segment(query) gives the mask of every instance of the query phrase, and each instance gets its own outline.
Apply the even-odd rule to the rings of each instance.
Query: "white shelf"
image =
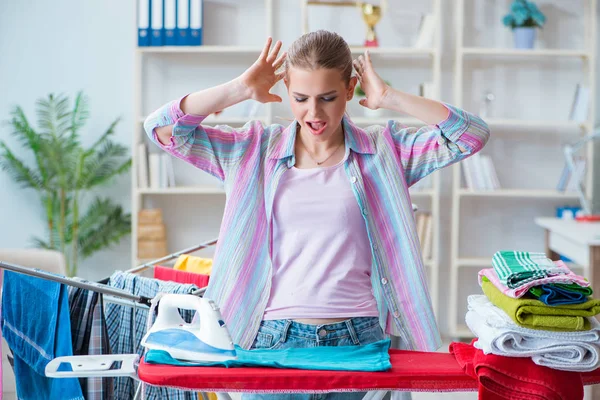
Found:
[[[458,190],[458,196],[463,197],[491,197],[532,198],[578,199],[578,195],[575,193],[564,193],[553,190],[537,190],[515,189],[482,190],[463,189]]]
[[[257,56],[262,52],[262,47],[248,46],[215,46],[208,45],[204,46],[168,46],[146,47],[137,47],[137,52],[145,54],[166,54],[189,53],[212,54],[221,54],[225,53],[232,54],[252,54]]]
[[[137,193],[144,195],[166,195],[189,194],[225,194],[224,189],[212,186],[184,186],[180,187],[174,187],[153,189],[151,188],[137,189]],[[411,197],[415,198],[420,197],[430,197],[434,196],[435,192],[432,188],[425,190],[416,190],[410,192]]]
[[[380,117],[376,118],[368,117],[359,117],[351,118],[352,122],[357,125],[376,125],[374,124],[385,125],[390,120],[395,120],[407,126],[420,126],[425,124],[424,122],[415,118],[395,117],[391,116],[389,117]],[[229,117],[225,116],[215,117],[210,115],[201,123],[210,125],[215,124],[243,124],[250,121],[256,120],[265,122],[269,118],[265,116],[245,117]],[[139,123],[143,123],[147,117],[141,116],[138,119]]]
[[[145,54],[169,54],[188,53],[211,54],[221,54],[225,53],[229,54],[252,55],[258,56],[262,52],[262,47],[252,46],[202,45],[200,46],[170,46],[148,47],[138,47],[137,52]],[[361,54],[368,50],[371,55],[389,55],[412,56],[419,56],[417,55],[429,56],[435,54],[435,49],[431,48],[390,47],[350,47],[352,54],[356,55]]]
[[[372,117],[361,117],[351,118],[352,122],[357,125],[375,125],[373,124],[385,125],[390,120],[396,120],[401,123],[408,126],[418,126],[423,125],[426,123],[415,118],[402,118],[404,117],[397,118],[391,117],[370,118]],[[224,116],[220,117],[208,116],[203,122],[203,124],[242,124],[252,120],[267,121],[268,117],[264,116],[248,117],[230,117]],[[137,119],[141,123],[145,122],[146,117],[142,116]]]
[[[460,258],[456,261],[456,265],[460,267],[471,267],[492,268],[492,257],[472,257],[470,258]]]
[[[457,259],[454,264],[459,267],[467,267],[488,268],[492,268],[492,257],[465,257]],[[571,269],[584,269],[585,266],[580,265],[570,262],[566,265]]]
[[[433,197],[436,193],[435,189],[423,189],[417,190],[413,189],[409,189],[410,195],[412,198],[421,197]]]
[[[219,125],[240,124],[244,124],[251,121],[259,121],[264,122],[268,120],[267,116],[244,117],[226,117],[228,116],[217,117],[209,116],[201,123],[208,125]]]
[[[181,187],[174,187],[153,189],[149,188],[137,189],[137,193],[144,195],[165,195],[188,194],[225,194],[224,189],[218,187],[208,186],[183,186]],[[431,197],[435,194],[434,190],[429,189],[427,190],[419,190],[411,191],[410,194],[412,198],[421,197]]]
[[[137,189],[137,193],[144,195],[162,195],[193,194],[225,194],[224,189],[212,186],[184,186],[180,187],[174,187],[153,189],[149,188]],[[432,197],[436,193],[431,188],[426,190],[419,190],[411,191],[410,194],[412,198],[421,197]]]
[[[557,57],[563,57],[586,58],[590,56],[589,52],[582,50],[552,49],[522,49],[500,48],[467,47],[466,47],[462,47],[462,55],[475,56],[498,56],[517,57],[534,58]]]
[[[421,126],[425,124],[424,122],[415,118],[407,117],[396,117],[390,116],[388,117],[379,117],[375,118],[369,117],[361,117],[351,118],[352,122],[357,125],[386,125],[389,120],[394,120],[399,122],[407,126]]]
[[[586,126],[586,122],[562,121],[536,120],[502,119],[504,118],[486,118],[485,121],[490,127],[494,127],[527,128],[571,130],[576,130]]]
[[[496,126],[500,127],[515,128],[527,128],[573,130],[581,129],[587,126],[586,122],[563,121],[525,120],[493,118],[486,118],[485,122],[492,127]],[[352,118],[352,122],[358,125],[383,125],[387,124],[389,120],[395,120],[407,126],[421,126],[426,124],[419,119],[408,117],[398,117],[390,116],[388,117],[358,117]],[[225,116],[215,117],[210,115],[201,123],[208,124],[243,124],[249,121],[267,121],[269,117],[262,115],[251,117],[229,117]],[[139,123],[144,123],[146,117],[143,116],[138,118]]]
[[[153,189],[151,188],[137,189],[137,193],[144,195],[167,195],[190,194],[225,194],[224,189],[214,186],[189,186],[187,187],[184,186],[180,187],[174,187]]]
[[[256,120],[264,122],[268,120],[267,116],[244,117],[229,117],[225,116],[215,117],[211,115],[204,119],[202,123],[209,125],[226,124],[224,125],[233,124],[244,124],[250,121],[254,121]],[[144,123],[146,117],[142,116],[138,118],[139,123]]]
[[[371,55],[395,55],[412,56],[425,55],[429,56],[434,54],[437,51],[433,48],[428,48],[394,47],[352,47],[351,45],[350,49],[353,55],[363,54],[367,49]]]

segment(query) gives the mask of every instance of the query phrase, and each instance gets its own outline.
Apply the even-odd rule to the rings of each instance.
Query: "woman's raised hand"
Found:
[[[271,49],[272,42],[272,38],[269,37],[259,57],[253,65],[249,68],[240,76],[240,80],[247,90],[249,98],[256,100],[262,103],[275,102],[281,102],[282,100],[280,96],[270,93],[271,88],[284,77],[284,72],[276,72],[283,64],[286,56],[285,52],[278,56],[280,50],[282,45],[282,41],[277,41]]]
[[[369,52],[365,50],[365,54],[360,56],[352,62],[357,75],[359,83],[366,96],[366,98],[360,100],[359,103],[363,106],[374,110],[382,107],[384,99],[389,87],[377,73],[376,73],[372,64]]]

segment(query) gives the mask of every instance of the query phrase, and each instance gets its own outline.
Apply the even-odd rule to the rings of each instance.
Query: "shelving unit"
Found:
[[[582,129],[586,129],[589,125],[585,123],[570,121],[535,120],[501,119],[503,118],[486,118],[486,123],[492,128],[519,128],[524,130],[528,129],[533,130],[540,130],[557,129],[575,131]]]
[[[143,130],[143,123],[147,114],[160,105],[175,98],[162,93],[168,91],[170,82],[168,77],[170,69],[181,59],[188,63],[197,63],[212,69],[220,67],[213,60],[221,56],[226,57],[229,64],[239,64],[239,68],[247,68],[262,51],[262,45],[206,45],[194,47],[149,47],[137,48],[135,52],[135,92],[134,101],[135,123],[133,144],[135,149],[140,142],[149,143]],[[141,164],[134,150],[132,177],[133,194],[132,207],[132,264],[136,265],[141,261],[137,255],[137,214],[139,210],[153,203],[167,204],[169,208],[163,208],[163,213],[168,220],[171,207],[176,208],[181,196],[185,196],[185,202],[194,201],[201,207],[207,201],[225,204],[224,191],[216,182],[165,188],[139,188],[137,182],[137,170]],[[434,310],[438,316],[439,297],[439,228],[440,178],[438,172],[430,177],[431,187],[420,189],[411,189],[411,196],[420,209],[431,211],[433,228],[432,257],[424,261],[430,278],[430,288]],[[442,33],[440,28],[436,30],[431,48],[389,47],[368,48],[376,64],[380,60],[388,63],[401,62],[408,59],[418,59],[429,64],[430,81],[435,89],[433,96],[439,100],[441,84],[441,53]],[[250,118],[231,115],[210,116],[202,123],[208,125],[221,124],[235,126],[241,126],[250,119],[259,120],[265,124],[284,123],[276,118],[281,111],[274,111],[274,103],[262,105],[260,116]],[[263,6],[265,22],[264,37],[271,36],[278,39],[281,32],[277,32],[274,22],[278,12],[288,11],[290,4],[286,1],[284,11],[283,0],[254,1]],[[352,119],[355,124],[362,126],[387,123],[389,119],[395,119],[408,126],[422,126],[422,122],[413,118],[395,117],[369,117],[355,116],[353,112]],[[148,83],[149,76],[158,76],[162,80],[154,84],[161,89],[160,99],[149,103],[157,103],[148,106],[146,91],[153,89]],[[431,12],[439,22],[441,13],[441,0],[433,0]],[[365,52],[365,47],[351,46],[352,53],[357,56]],[[295,5],[299,12],[303,5],[303,0],[298,0]],[[216,237],[219,233],[215,228],[210,237]],[[151,60],[159,66],[149,66]],[[294,37],[299,36],[302,32],[298,30]],[[167,224],[167,231],[173,229]],[[151,151],[157,151],[150,145]],[[168,250],[175,251],[176,247]],[[205,174],[199,170],[198,174]]]
[[[496,197],[519,198],[544,198],[567,199],[577,199],[577,195],[574,193],[565,193],[554,190],[548,190],[506,189],[490,190],[486,191],[482,190],[458,189],[458,197]]]
[[[137,193],[143,195],[159,195],[182,194],[214,195],[225,194],[225,190],[218,187],[210,186],[191,186],[189,187],[182,186],[178,187],[174,187],[153,189],[150,188],[138,189]]]
[[[575,50],[545,49],[513,49],[468,47],[464,47],[458,51],[465,56],[496,56],[519,57],[529,58],[544,57],[580,57],[585,59],[591,55],[585,51]]]
[[[465,63],[482,60],[495,66],[510,62],[505,68],[509,69],[520,63],[524,63],[572,60],[581,62],[584,83],[591,91],[588,119],[584,122],[576,122],[560,119],[550,114],[547,119],[527,119],[496,117],[484,118],[490,127],[492,134],[489,145],[494,141],[505,140],[506,132],[517,133],[520,140],[524,142],[533,137],[531,131],[536,131],[537,137],[561,135],[562,143],[575,141],[581,135],[589,133],[595,120],[594,114],[596,46],[597,0],[582,0],[583,8],[581,17],[583,44],[581,49],[533,49],[529,50],[472,46],[465,46],[465,26],[472,22],[465,20],[465,0],[456,0],[455,42],[456,48],[454,79],[454,105],[478,114],[472,102],[464,101],[468,94],[464,83],[470,83],[472,72]],[[462,244],[475,240],[473,236],[484,237],[487,232],[494,231],[496,227],[476,225],[477,231],[467,231],[462,225],[461,216],[467,214],[473,220],[474,214],[462,209],[463,204],[468,201],[469,209],[486,209],[489,216],[500,202],[511,207],[516,213],[521,212],[522,204],[562,204],[564,200],[578,205],[576,193],[561,193],[553,189],[533,188],[529,189],[517,188],[484,191],[467,189],[462,184],[462,166],[458,164],[453,166],[452,189],[450,294],[447,306],[449,333],[452,338],[471,337],[471,333],[464,324],[459,322],[459,310],[466,305],[466,296],[472,293],[461,290],[461,286],[466,284],[459,279],[462,272],[467,271],[469,281],[475,280],[479,269],[491,267],[492,252],[486,256],[467,254]],[[497,241],[492,244],[498,251],[515,244],[512,237],[499,233],[502,227],[498,227],[494,237]],[[506,165],[505,160],[496,160],[496,165],[508,169],[516,175],[524,172],[519,165]],[[544,211],[535,210],[531,215],[519,214],[519,218],[531,218],[528,228],[535,232],[534,218]],[[559,151],[555,165],[560,170],[565,163]],[[543,242],[542,234],[538,232],[540,247]],[[501,18],[496,15],[494,20],[501,25]],[[469,251],[476,252],[475,246],[468,246]],[[510,88],[512,82],[506,81],[506,86]],[[499,8],[496,3],[489,9]],[[470,5],[480,0],[470,0]],[[527,250],[544,251],[540,248]],[[531,154],[534,158],[541,155]],[[473,41],[473,35],[467,39]]]

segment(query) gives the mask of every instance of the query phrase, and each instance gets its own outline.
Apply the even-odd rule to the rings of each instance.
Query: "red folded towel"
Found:
[[[556,370],[537,365],[529,358],[521,358],[507,357],[490,354],[486,355],[480,350],[475,348],[472,344],[475,340],[470,344],[456,342],[450,343],[449,352],[454,355],[459,364],[467,374],[477,379],[479,383],[479,398],[487,400],[505,399],[510,400],[581,400],[583,396],[583,385],[580,373]]]
[[[160,266],[154,266],[154,278],[157,279],[167,281],[171,281],[184,284],[194,284],[200,288],[207,287],[209,280],[209,276],[185,271],[174,270],[173,268],[164,267]]]

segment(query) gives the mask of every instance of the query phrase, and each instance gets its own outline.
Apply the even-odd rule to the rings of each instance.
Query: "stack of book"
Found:
[[[157,46],[197,46],[202,45],[203,0],[137,0],[138,42],[138,47]]]
[[[479,154],[481,153],[477,153],[460,162],[461,164],[467,187],[472,190],[496,190],[501,188],[494,165],[490,156]]]
[[[138,178],[138,188],[143,189],[149,188],[154,189],[158,189],[176,186],[173,165],[171,155],[165,152],[153,153],[148,154],[147,147],[144,143],[138,144],[138,166],[137,170]]]

